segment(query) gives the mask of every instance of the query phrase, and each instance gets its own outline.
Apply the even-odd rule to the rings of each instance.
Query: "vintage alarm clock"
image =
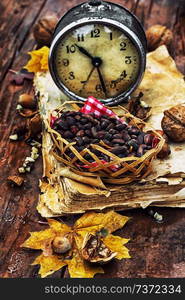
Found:
[[[56,27],[50,49],[49,62],[50,73],[57,86],[71,99],[80,101],[84,101],[91,95],[97,98],[107,105],[114,105],[126,101],[139,84],[143,76],[146,64],[146,53],[147,45],[145,33],[140,23],[135,16],[126,9],[119,5],[109,2],[95,0],[80,4],[71,9],[61,18]]]

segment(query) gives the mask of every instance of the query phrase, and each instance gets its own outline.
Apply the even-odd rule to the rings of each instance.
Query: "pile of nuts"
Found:
[[[29,157],[26,157],[23,163],[22,168],[21,166],[18,170],[19,173],[23,173],[30,172],[33,166],[33,165],[39,156],[39,149],[37,147],[33,146],[31,149],[31,153]]]
[[[92,149],[91,144],[98,144],[102,145],[105,149],[121,158],[132,156],[140,157],[144,154],[149,150],[153,148],[153,139],[157,137],[150,133],[144,133],[137,127],[128,125],[122,122],[114,116],[108,116],[104,115],[100,116],[96,116],[94,113],[86,114],[80,112],[68,111],[67,112],[63,112],[61,116],[55,121],[53,125],[53,129],[60,133],[62,137],[71,143],[76,142],[77,143],[73,145],[79,153],[85,148],[89,148],[98,158],[108,162],[110,161],[110,157],[99,151],[95,149]],[[86,154],[84,157],[87,161],[92,162],[94,161],[90,154]],[[66,153],[70,158],[74,158],[74,154],[69,148]]]

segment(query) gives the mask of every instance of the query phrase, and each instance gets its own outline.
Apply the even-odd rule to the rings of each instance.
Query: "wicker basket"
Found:
[[[141,157],[136,157],[134,156],[121,158],[114,154],[109,151],[110,147],[103,143],[103,141],[98,144],[92,144],[91,147],[105,154],[110,157],[110,162],[103,163],[96,155],[86,148],[79,152],[75,149],[74,145],[77,143],[75,142],[70,143],[61,136],[58,132],[51,128],[50,123],[48,123],[48,127],[47,129],[50,135],[53,142],[53,147],[51,153],[56,159],[58,161],[64,165],[69,167],[71,170],[77,174],[87,176],[100,176],[104,183],[119,184],[127,184],[134,181],[140,180],[145,177],[151,172],[152,168],[152,162],[153,160],[163,147],[164,140],[160,134],[154,130],[151,130],[151,134],[152,133],[159,138],[159,142],[156,147],[149,150]],[[124,120],[126,120],[129,125],[131,124],[137,127],[141,130],[145,131],[144,126],[145,128],[146,123],[130,114],[126,109],[119,105],[119,117]],[[63,110],[70,110],[78,111],[80,108],[76,102],[75,103],[67,102],[61,107],[57,110],[54,111],[59,117]],[[83,157],[87,154],[89,154],[97,164],[94,166],[88,161]],[[88,171],[84,172],[84,168],[83,168],[77,164],[77,161],[82,163],[88,166]],[[66,153],[67,149],[74,153],[74,157],[72,160]],[[115,165],[120,167],[116,171],[112,169]],[[114,111],[114,107],[110,108]],[[72,107],[69,109],[69,104]],[[117,111],[118,107],[115,108]]]

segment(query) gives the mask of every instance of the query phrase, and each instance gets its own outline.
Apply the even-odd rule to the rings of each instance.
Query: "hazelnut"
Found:
[[[71,244],[68,238],[67,238],[63,236],[56,236],[53,241],[52,244],[53,251],[58,254],[62,254],[65,253],[71,249]]]
[[[163,130],[170,139],[175,142],[181,142],[185,141],[185,105],[178,105],[173,107],[168,110],[164,111],[164,116],[162,120],[161,125]]]
[[[155,25],[150,27],[149,27],[147,31],[146,30],[146,35],[148,43],[148,50],[151,51],[152,51],[159,47],[159,46],[164,45],[168,46],[171,42],[173,38],[173,34],[172,31],[165,26],[159,25]]]
[[[52,35],[56,26],[56,25],[58,22],[58,18],[54,15],[49,15],[40,19],[36,25],[34,26],[33,33],[35,39],[39,46],[50,46],[52,38]]]
[[[32,109],[36,107],[36,101],[34,97],[34,96],[27,94],[23,94],[21,95],[20,95],[18,100],[18,104],[22,106],[22,108],[27,108]]]
[[[42,129],[42,122],[40,116],[40,114],[38,113],[28,121],[28,128],[29,132],[28,135],[29,137],[33,137],[40,133]]]
[[[160,130],[156,130],[156,132],[157,132],[164,138],[165,142],[161,150],[157,155],[157,158],[161,159],[165,159],[166,158],[171,154],[171,150],[169,145],[168,142],[168,136],[163,132],[165,131]]]
[[[162,159],[166,158],[171,154],[170,145],[169,147],[168,143],[165,142],[161,150],[157,155],[157,158]]]
[[[156,132],[162,136],[164,140],[164,143],[161,150],[157,155],[157,158],[161,159],[165,159],[166,158],[171,154],[171,150],[169,145],[168,142],[168,137],[164,132],[163,130],[155,130],[155,132]],[[154,137],[152,142],[152,146],[153,148],[158,144],[159,140],[159,139],[158,135],[155,135],[154,133]],[[149,131],[148,131],[149,133],[151,132]]]

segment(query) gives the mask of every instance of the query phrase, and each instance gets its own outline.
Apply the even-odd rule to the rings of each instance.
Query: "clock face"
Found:
[[[137,79],[139,71],[140,59],[137,49],[131,40],[120,30],[112,26],[100,24],[93,24],[91,25],[84,25],[73,30],[67,33],[67,35],[59,41],[55,54],[55,61],[57,76],[62,83],[66,86],[68,90],[81,97],[86,98],[91,95],[101,99],[106,99],[118,96],[129,89]]]

